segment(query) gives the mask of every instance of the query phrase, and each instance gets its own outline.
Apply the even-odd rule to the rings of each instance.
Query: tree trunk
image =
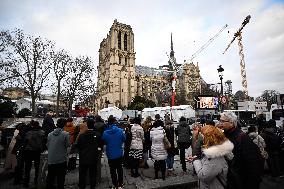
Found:
[[[57,94],[56,109],[56,117],[59,117],[59,106],[60,92],[60,86],[61,88],[60,84],[60,80],[58,81],[57,90]]]
[[[36,113],[35,111],[36,111],[35,103],[36,97],[33,95],[31,95],[32,101],[32,105],[31,103],[32,107],[32,118],[34,118]]]
[[[72,117],[72,110],[73,98],[71,97],[69,101],[68,109],[69,117]]]

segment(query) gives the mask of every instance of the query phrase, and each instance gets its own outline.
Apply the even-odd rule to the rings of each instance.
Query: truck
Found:
[[[266,113],[266,121],[269,121],[267,120],[272,119],[276,121],[276,125],[278,126],[282,126],[283,128],[284,120],[284,106],[283,104],[281,108],[281,105],[273,104],[272,104],[269,112]]]

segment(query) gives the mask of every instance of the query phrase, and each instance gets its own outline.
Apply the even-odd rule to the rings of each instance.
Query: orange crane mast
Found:
[[[248,92],[247,81],[245,65],[244,54],[243,50],[242,37],[242,31],[245,26],[249,23],[251,17],[249,14],[242,23],[242,25],[234,35],[233,39],[231,41],[227,47],[224,51],[223,54],[227,51],[236,38],[238,39],[239,52],[240,58],[241,75],[242,79],[242,83],[243,91],[245,95],[245,98],[248,99]]]

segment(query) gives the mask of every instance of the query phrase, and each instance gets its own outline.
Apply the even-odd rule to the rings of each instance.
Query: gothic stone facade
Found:
[[[144,66],[135,66],[134,34],[130,25],[120,23],[115,20],[106,38],[100,43],[99,56],[97,92],[95,103],[96,103],[96,110],[99,110],[108,106],[127,107],[136,95],[145,97],[154,101],[158,104],[167,99],[170,94],[171,89],[170,88],[171,85],[169,77],[169,73],[165,72],[157,71],[157,69]],[[202,80],[199,73],[199,67],[191,63],[189,64],[185,64],[179,75],[177,85],[177,89],[183,89],[181,90],[177,90],[177,95],[184,95],[186,102],[192,104],[193,100],[192,96],[199,90],[200,83]]]

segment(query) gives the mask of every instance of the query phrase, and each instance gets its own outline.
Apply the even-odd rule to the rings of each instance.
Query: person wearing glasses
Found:
[[[241,131],[241,130],[237,125],[238,120],[236,115],[232,112],[225,112],[221,114],[218,126],[223,130],[225,135],[234,145],[233,153],[235,157],[230,161],[228,161],[229,167],[229,171],[227,177],[227,188],[254,189],[258,189],[261,180],[261,176],[263,171],[263,159],[260,152],[259,148],[253,142],[248,135]]]

